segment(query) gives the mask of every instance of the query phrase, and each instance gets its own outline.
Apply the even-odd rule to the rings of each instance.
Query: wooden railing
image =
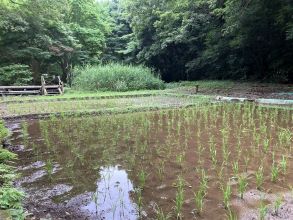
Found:
[[[64,92],[64,85],[59,76],[57,77],[58,81],[58,84],[54,85],[47,85],[45,80],[44,76],[41,76],[41,84],[40,86],[36,85],[26,86],[0,86],[0,95],[44,95],[63,94]]]

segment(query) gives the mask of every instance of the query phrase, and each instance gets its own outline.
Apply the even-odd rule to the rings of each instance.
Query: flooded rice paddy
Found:
[[[189,108],[166,110],[151,112],[99,116],[69,117],[52,117],[48,119],[11,122],[8,125],[12,131],[12,143],[19,146],[17,166],[21,176],[16,184],[27,192],[26,207],[37,217],[44,217],[50,214],[53,218],[76,219],[220,219],[293,219],[293,169],[292,154],[293,110],[287,109],[262,107],[252,104],[212,104]]]

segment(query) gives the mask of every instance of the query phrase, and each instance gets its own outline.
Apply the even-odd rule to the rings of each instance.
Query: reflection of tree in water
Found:
[[[92,201],[85,206],[82,207],[82,209],[90,210],[91,213],[95,213],[99,216],[100,215],[107,219],[137,219],[136,206],[130,197],[130,192],[134,190],[133,185],[129,179],[128,180],[128,175],[125,170],[120,169],[118,165],[114,167],[102,167],[100,173],[101,178],[97,181],[97,188],[94,194],[93,193]]]
[[[61,166],[62,170],[53,175],[52,184],[62,181],[74,186],[73,190],[70,191],[66,198],[88,191],[93,191],[94,187],[93,183],[100,177],[98,172],[101,167],[113,165],[119,163],[130,170],[138,163],[137,161],[141,162],[137,156],[141,151],[139,146],[146,145],[146,143],[141,143],[140,136],[135,136],[135,129],[140,133],[147,137],[148,131],[141,128],[135,128],[141,126],[143,117],[136,117],[135,121],[132,117],[121,118],[121,116],[116,118],[108,117],[91,118],[89,117],[75,118],[71,119],[65,117],[61,120],[53,117],[49,120],[42,120],[37,124],[30,125],[35,127],[34,131],[38,133],[43,139],[40,143],[34,143],[37,147],[35,152],[37,160],[47,160],[49,154],[53,161]]]

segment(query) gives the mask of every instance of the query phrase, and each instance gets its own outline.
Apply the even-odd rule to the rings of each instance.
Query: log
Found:
[[[10,90],[8,89],[12,90],[17,89],[23,89],[21,90],[26,89],[41,89],[41,86],[37,86],[33,85],[34,86],[0,86],[0,90]]]
[[[6,95],[10,95],[8,94],[13,95],[28,94],[40,94],[40,90],[31,90],[27,91],[0,91],[0,94]]]

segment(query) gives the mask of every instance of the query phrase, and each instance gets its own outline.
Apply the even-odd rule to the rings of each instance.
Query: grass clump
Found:
[[[21,203],[22,199],[24,196],[23,192],[20,191],[12,187],[7,185],[0,188],[0,208],[5,209],[18,209],[22,207]]]
[[[133,90],[154,89],[164,89],[165,86],[162,80],[156,75],[152,69],[146,67],[141,65],[137,66],[123,64],[113,63],[109,63],[111,64],[101,65],[80,67],[76,68],[75,71],[76,76],[73,81],[73,88],[80,90],[87,91],[129,91]]]
[[[4,149],[1,149],[0,147],[0,163],[5,163],[10,161],[16,159],[16,154],[13,153],[8,150]]]
[[[3,121],[0,120],[0,146],[2,144],[4,140],[8,135],[8,131],[5,126],[3,122]]]
[[[197,81],[183,81],[172,83],[168,83],[167,86],[168,89],[172,89],[182,87],[193,87],[197,85],[202,89],[202,88],[209,89],[229,89],[233,87],[235,83],[233,81],[225,80],[201,80]]]
[[[13,187],[13,181],[17,176],[15,172],[13,167],[7,164],[12,160],[16,159],[17,155],[7,150],[2,148],[2,144],[5,138],[8,134],[8,131],[4,125],[3,121],[0,121],[0,209],[5,209],[9,211],[9,215],[14,219],[24,219],[25,217],[24,212],[22,206],[22,201],[24,197],[24,193]]]

